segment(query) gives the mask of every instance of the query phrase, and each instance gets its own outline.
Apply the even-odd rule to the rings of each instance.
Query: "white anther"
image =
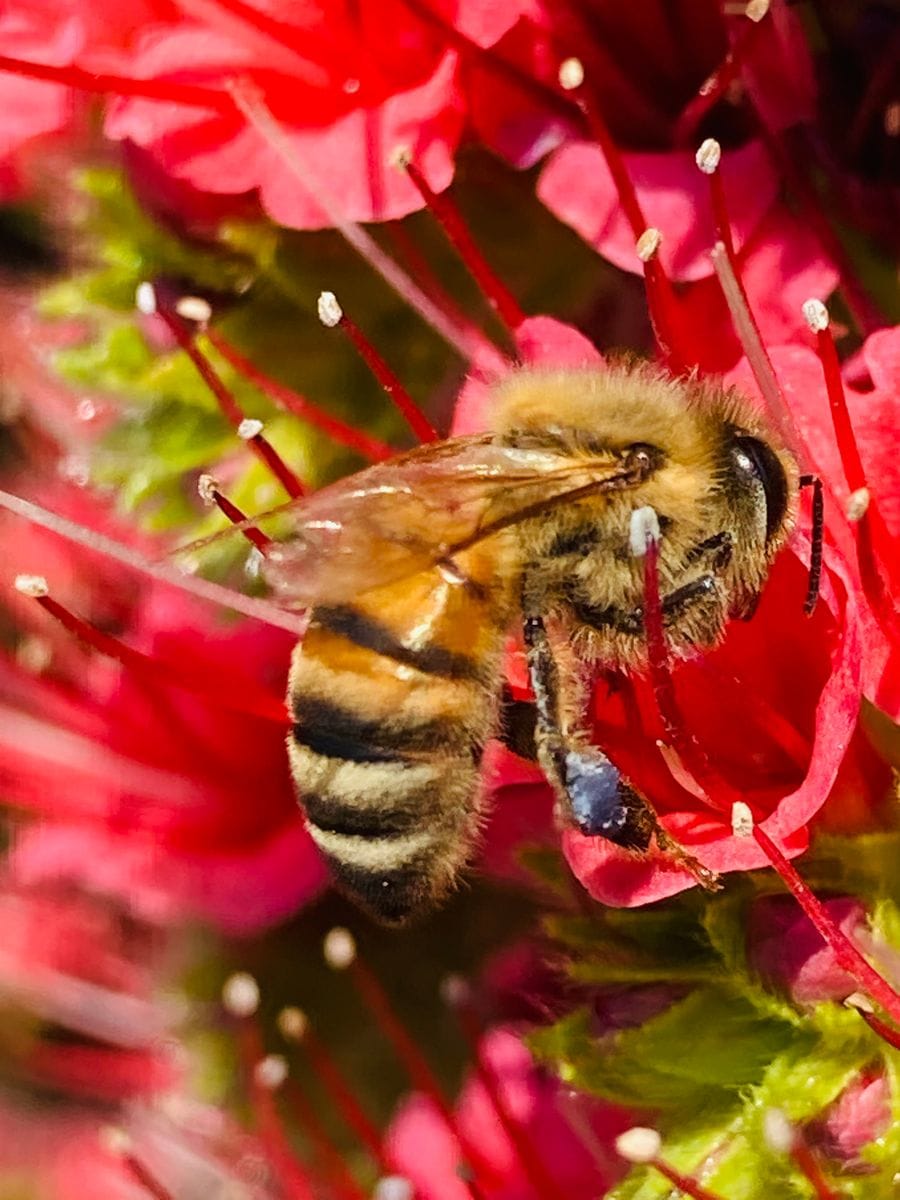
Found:
[[[402,1176],[392,1175],[381,1178],[377,1183],[373,1192],[373,1200],[413,1200],[414,1189],[411,1181]]]
[[[795,1146],[797,1137],[794,1127],[784,1112],[777,1108],[768,1108],[763,1115],[763,1137],[769,1148],[778,1153],[789,1154]]]
[[[217,481],[211,474],[201,474],[197,482],[197,491],[202,501],[206,504],[211,505],[215,503],[215,493],[220,489]]]
[[[615,1141],[615,1148],[620,1157],[631,1163],[647,1163],[658,1157],[661,1147],[661,1139],[659,1134],[656,1130],[646,1127],[633,1127],[618,1136]]]
[[[198,296],[183,296],[175,303],[175,310],[178,315],[187,320],[201,324],[206,324],[212,317],[212,308],[208,301]]]
[[[222,988],[222,1002],[227,1012],[236,1017],[245,1018],[251,1016],[257,1011],[260,1000],[260,992],[258,983],[252,975],[246,972],[237,972],[228,978]]]
[[[636,557],[643,557],[651,543],[658,542],[660,538],[660,530],[658,518],[655,510],[650,506],[643,506],[633,510],[630,518],[629,533],[629,544],[632,555]]]
[[[855,523],[861,520],[868,510],[871,498],[870,490],[866,487],[862,487],[851,493],[846,503],[845,512],[848,520]]]
[[[277,1018],[277,1026],[283,1038],[291,1042],[300,1042],[304,1037],[309,1024],[306,1014],[296,1006],[288,1006],[281,1010]]]
[[[753,835],[754,819],[750,808],[744,801],[737,801],[732,804],[731,817],[732,831],[735,837],[748,838]]]
[[[82,398],[76,406],[75,415],[77,420],[83,422],[89,422],[94,420],[97,415],[97,407],[94,401],[89,398]]]
[[[268,1090],[274,1091],[281,1087],[287,1078],[288,1074],[288,1065],[286,1059],[280,1054],[269,1054],[257,1062],[254,1068],[254,1077],[257,1083]]]
[[[148,281],[143,281],[137,286],[135,294],[135,303],[138,310],[145,315],[154,315],[157,311],[157,299],[154,285]]]
[[[696,164],[702,173],[709,175],[714,174],[718,168],[721,160],[721,145],[715,138],[706,138],[696,150],[695,158]]]
[[[50,593],[46,578],[40,575],[20,574],[15,577],[14,584],[17,591],[31,598],[40,598],[45,597]]]
[[[802,303],[802,313],[810,330],[815,333],[821,332],[827,329],[830,319],[828,310],[824,303],[814,297]]]
[[[409,166],[412,160],[412,152],[411,147],[407,144],[400,144],[394,148],[390,155],[389,160],[390,165],[396,169],[405,171]],[[323,295],[328,295],[333,297],[332,293],[323,293]],[[321,319],[321,308],[320,310],[320,320]]]
[[[350,931],[342,927],[334,927],[326,936],[323,942],[323,956],[327,965],[336,970],[344,970],[352,964],[356,956],[356,943]]]
[[[264,426],[263,422],[257,419],[246,418],[240,422],[237,431],[238,436],[243,440],[248,441],[258,436],[262,433]]]
[[[558,75],[559,85],[566,91],[571,91],[580,87],[584,81],[585,73],[582,61],[576,57],[569,57],[560,64]]]
[[[635,247],[638,258],[643,262],[648,262],[654,257],[658,250],[662,240],[662,235],[660,230],[654,227],[648,227],[637,240]]]
[[[352,95],[358,92],[361,86],[360,80],[353,77],[351,77],[346,79],[342,85],[342,90],[348,95]]]
[[[874,1006],[870,1000],[864,993],[858,992],[853,992],[844,999],[843,1003],[844,1007],[856,1010],[863,1013],[874,1014]]]
[[[319,294],[317,305],[318,316],[323,325],[329,328],[337,326],[343,318],[343,311],[334,293],[330,291],[324,291]]]
[[[107,1125],[102,1127],[98,1130],[98,1137],[101,1145],[106,1152],[118,1158],[123,1158],[131,1152],[133,1144],[130,1136],[126,1130],[120,1126]]]
[[[748,0],[745,10],[746,17],[755,23],[760,22],[768,13],[770,6],[770,0]]]

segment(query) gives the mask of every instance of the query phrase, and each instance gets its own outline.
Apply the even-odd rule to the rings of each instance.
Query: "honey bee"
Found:
[[[517,620],[522,623],[536,716],[536,754],[561,807],[580,830],[639,853],[656,844],[679,855],[648,804],[588,738],[581,724],[579,674],[595,666],[635,672],[646,662],[642,568],[628,544],[633,511],[649,505],[657,515],[663,616],[671,652],[682,657],[717,643],[729,618],[750,614],[772,560],[793,526],[799,483],[795,462],[757,414],[730,390],[694,379],[674,379],[647,364],[576,370],[518,370],[495,388],[492,431],[426,445],[291,504],[292,536],[268,554],[264,573],[284,605],[311,608],[308,629],[292,658],[288,698],[293,725],[288,741],[292,772],[311,835],[343,890],[383,923],[402,924],[442,900],[473,853],[485,812],[480,765],[486,742],[499,732],[504,642]]]

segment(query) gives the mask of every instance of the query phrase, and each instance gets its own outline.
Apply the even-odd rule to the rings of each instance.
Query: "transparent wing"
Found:
[[[287,516],[289,535],[267,554],[262,572],[286,607],[302,607],[315,603],[339,603],[370,589],[425,570],[508,526],[577,495],[632,486],[637,481],[620,454],[586,458],[546,450],[495,445],[487,433],[433,443],[352,476],[265,515]],[[181,548],[192,552],[224,535],[215,535]]]

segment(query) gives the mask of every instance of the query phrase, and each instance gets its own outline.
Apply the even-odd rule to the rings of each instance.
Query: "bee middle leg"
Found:
[[[648,848],[653,836],[662,832],[651,808],[630,786],[601,749],[586,743],[583,737],[566,730],[561,715],[559,673],[543,619],[539,615],[525,618],[524,637],[530,681],[535,697],[536,716],[535,739],[538,760],[554,789],[580,831],[590,836],[599,836],[625,848],[643,851]]]

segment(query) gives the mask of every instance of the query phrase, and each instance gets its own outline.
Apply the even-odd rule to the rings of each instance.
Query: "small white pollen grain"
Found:
[[[872,1003],[864,993],[858,992],[853,992],[844,999],[843,1003],[844,1007],[854,1009],[861,1012],[870,1014],[874,1013],[874,1007]]]
[[[712,138],[706,138],[697,149],[695,156],[696,165],[702,173],[710,175],[714,174],[718,168],[721,160],[721,147],[719,142]]]
[[[260,994],[258,983],[252,975],[246,972],[237,972],[228,978],[222,988],[222,1001],[225,1008],[232,1016],[245,1018],[253,1015],[259,1006]]]
[[[358,92],[361,85],[359,79],[351,77],[345,80],[342,86],[343,91],[348,95],[352,95]]]
[[[301,1042],[305,1034],[309,1023],[306,1014],[296,1006],[287,1006],[280,1011],[277,1018],[277,1026],[283,1038],[291,1042]]]
[[[735,837],[748,838],[753,835],[754,821],[750,807],[742,801],[737,801],[732,804],[731,817],[732,831]]]
[[[618,1136],[615,1142],[615,1148],[620,1157],[631,1163],[647,1163],[658,1157],[661,1147],[661,1139],[659,1134],[656,1130],[645,1127],[633,1127]]]
[[[329,328],[336,327],[343,318],[343,311],[334,293],[330,291],[324,291],[319,294],[317,305],[318,316],[322,324]]]
[[[629,529],[629,544],[632,555],[636,557],[643,557],[646,553],[649,545],[654,542],[658,542],[660,538],[660,530],[657,514],[651,506],[643,506],[634,510],[631,515]]]
[[[280,1054],[269,1054],[256,1063],[254,1070],[254,1076],[257,1083],[268,1090],[274,1091],[281,1087],[287,1078],[288,1074],[288,1065],[286,1059]]]
[[[217,481],[211,474],[201,474],[197,482],[197,488],[199,496],[204,503],[211,505],[215,503],[215,493],[220,489]]]
[[[796,1142],[796,1133],[793,1126],[783,1111],[777,1108],[770,1108],[763,1114],[763,1135],[766,1143],[773,1151],[784,1154],[790,1153]]]
[[[885,108],[883,118],[885,134],[889,137],[896,137],[900,136],[900,101],[896,101],[891,103]]]
[[[143,281],[138,286],[135,293],[135,303],[138,310],[145,315],[152,315],[156,313],[157,309],[157,302],[155,289],[153,284],[148,281]]]
[[[558,75],[559,84],[565,91],[571,91],[580,87],[584,81],[585,75],[583,63],[576,57],[569,57],[560,64]]]
[[[238,437],[248,442],[262,433],[264,427],[263,422],[257,419],[246,418],[240,422],[237,431]]]
[[[356,943],[350,931],[342,927],[336,927],[329,931],[323,942],[323,954],[326,964],[334,970],[344,970],[352,964],[356,956]]]
[[[760,22],[768,13],[770,6],[770,0],[748,0],[745,10],[746,17],[755,23]]]
[[[810,330],[815,333],[825,331],[828,327],[830,318],[827,307],[819,299],[811,298],[802,304],[802,313]]]
[[[100,1128],[98,1132],[98,1137],[102,1147],[110,1154],[118,1158],[124,1158],[132,1150],[132,1139],[125,1129],[119,1126],[108,1125]]]
[[[40,575],[20,574],[15,577],[14,584],[17,591],[31,598],[40,598],[45,597],[50,593],[46,578]]]
[[[638,258],[643,262],[647,262],[654,257],[658,250],[662,240],[662,235],[659,229],[649,226],[637,239],[635,248]]]
[[[372,1194],[373,1200],[413,1200],[414,1190],[412,1183],[405,1177],[396,1175],[382,1177],[377,1183]]]
[[[845,512],[848,520],[854,523],[860,521],[868,510],[871,498],[870,490],[866,487],[862,487],[851,493],[846,503]]]
[[[212,315],[212,308],[208,301],[198,296],[183,296],[175,303],[175,310],[178,315],[187,320],[201,324],[208,322]]]
[[[97,415],[97,407],[94,401],[89,398],[83,398],[78,403],[75,410],[75,415],[77,420],[83,422],[89,422],[95,419]]]

